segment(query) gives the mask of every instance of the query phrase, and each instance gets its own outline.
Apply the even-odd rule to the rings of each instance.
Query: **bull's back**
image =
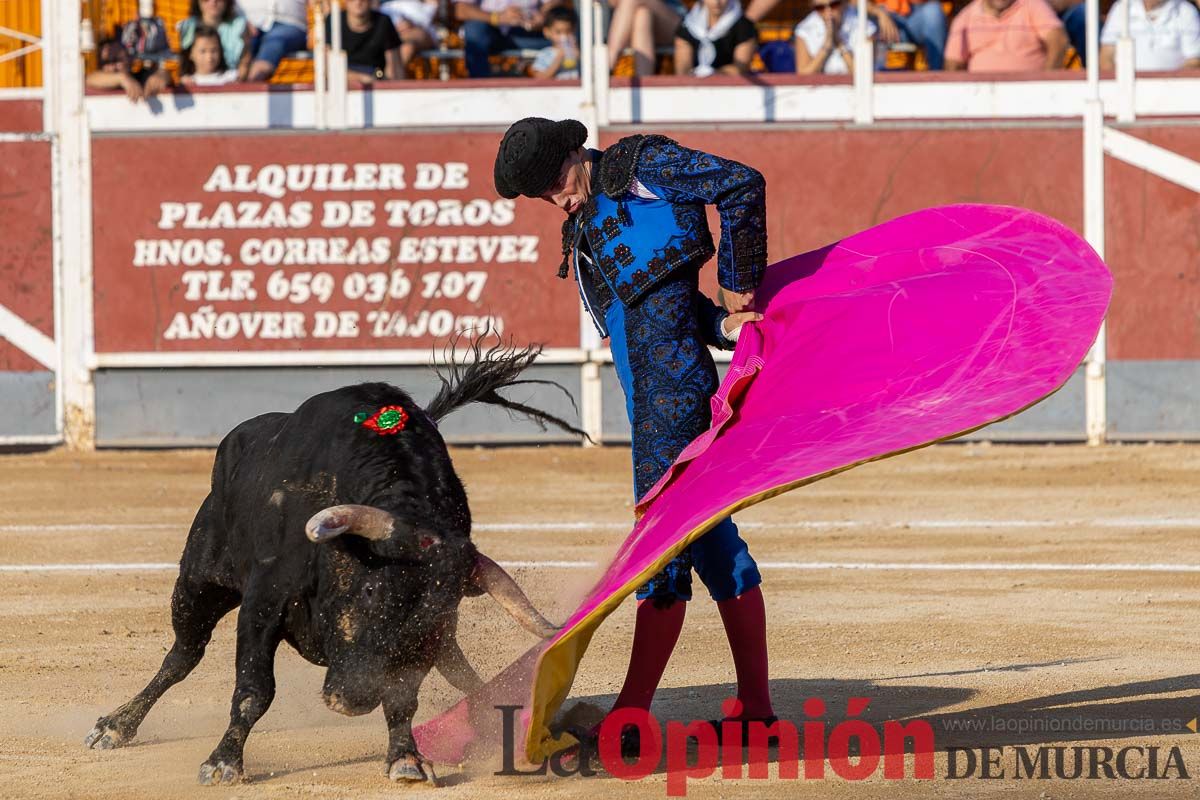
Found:
[[[236,514],[245,503],[238,490],[237,479],[247,451],[253,450],[256,442],[272,437],[279,431],[290,414],[277,412],[258,416],[239,424],[224,437],[218,446],[211,477],[210,491],[198,510],[192,524],[181,561],[181,574],[199,583],[214,583],[240,590],[243,584],[246,543],[238,539],[239,529],[229,524],[230,514]]]
[[[469,536],[470,519],[466,496],[435,423],[404,391],[381,382],[344,387],[310,397],[292,413],[267,413],[241,423],[222,440],[215,459],[211,492],[198,513],[184,558],[221,579],[220,583],[241,585],[257,569],[272,568],[303,582],[317,553],[304,534],[304,525],[314,513],[336,504],[366,504],[395,510],[393,500],[409,505],[419,497],[419,516],[441,521],[444,533]],[[404,430],[384,436],[360,424],[355,417],[389,406],[403,407],[408,415]]]

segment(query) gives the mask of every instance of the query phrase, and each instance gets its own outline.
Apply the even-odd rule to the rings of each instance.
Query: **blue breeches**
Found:
[[[649,292],[630,309],[615,299],[605,315],[614,362],[626,399],[626,408],[631,426],[635,497],[640,498],[658,481],[688,443],[709,428],[711,420],[710,399],[718,385],[716,367],[699,331],[694,302],[698,276],[695,270],[684,270]],[[691,599],[691,572],[694,567],[712,598],[718,601],[735,597],[761,584],[761,576],[732,518],[724,518],[637,591],[638,599],[652,598],[663,603]]]

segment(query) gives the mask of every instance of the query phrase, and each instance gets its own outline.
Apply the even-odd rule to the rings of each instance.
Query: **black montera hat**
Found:
[[[587,128],[581,123],[572,119],[557,121],[536,117],[527,117],[513,124],[505,134],[499,147],[494,166],[494,181],[497,192],[503,197],[512,199],[520,195],[538,198],[556,182],[561,172],[562,166],[569,154],[583,145],[587,137]]]

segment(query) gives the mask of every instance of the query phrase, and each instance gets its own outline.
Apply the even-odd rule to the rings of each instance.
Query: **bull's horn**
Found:
[[[361,505],[339,505],[327,508],[313,515],[306,524],[305,531],[308,538],[314,542],[322,542],[344,534],[355,535],[374,541],[383,541],[390,537],[394,529],[395,520],[391,514],[378,508]]]
[[[550,638],[557,633],[558,627],[553,625],[539,613],[522,590],[505,570],[484,554],[477,553],[475,567],[472,577],[474,585],[491,596],[521,627],[542,638]]]

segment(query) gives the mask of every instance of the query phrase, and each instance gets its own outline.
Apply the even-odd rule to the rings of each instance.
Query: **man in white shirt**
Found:
[[[253,58],[248,75],[248,81],[266,81],[273,75],[283,57],[288,53],[306,49],[308,38],[307,30],[308,21],[306,0],[239,0],[238,5],[249,24],[251,53]]]
[[[1109,12],[1101,34],[1100,64],[1102,69],[1112,69],[1115,65],[1115,47],[1124,25],[1125,3],[1131,1],[1129,30],[1135,49],[1135,68],[1139,71],[1165,71],[1200,67],[1200,15],[1195,6],[1185,0],[1117,0]]]

